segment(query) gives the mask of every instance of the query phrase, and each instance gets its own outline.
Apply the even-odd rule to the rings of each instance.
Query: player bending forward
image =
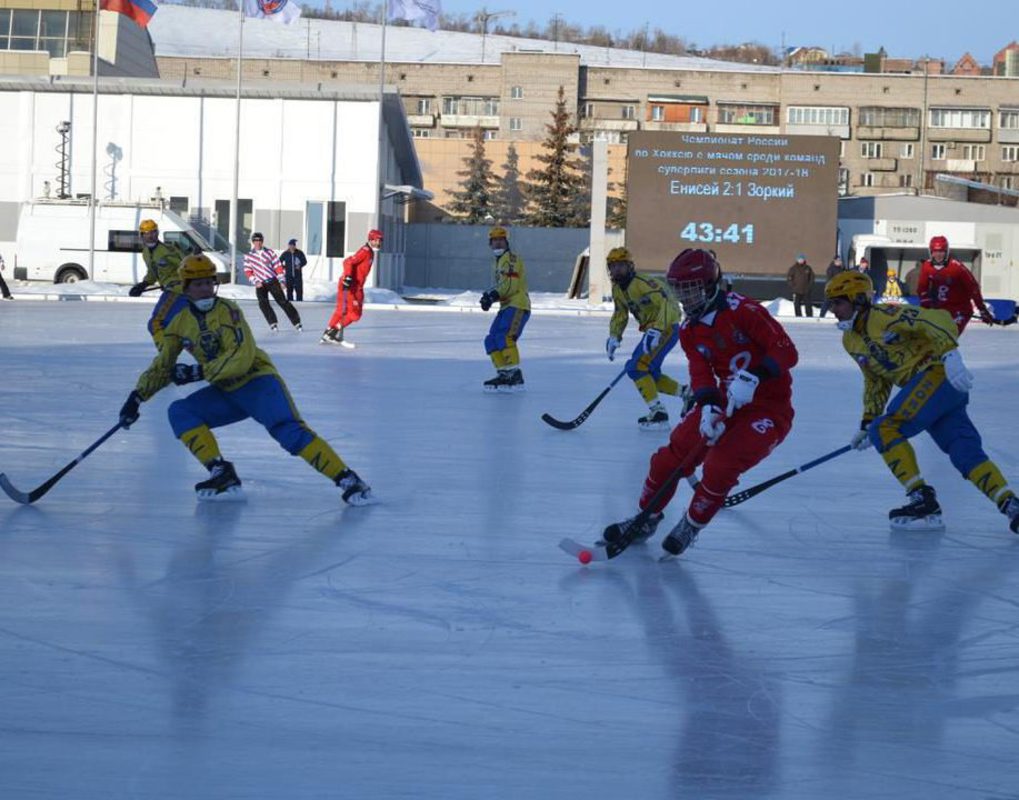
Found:
[[[691,389],[696,406],[671,433],[669,443],[653,454],[638,506],[645,510],[662,488],[645,523],[633,531],[634,517],[606,528],[606,542],[621,536],[633,536],[632,541],[644,541],[653,535],[675,490],[677,480],[690,474],[703,463],[702,478],[683,517],[661,544],[668,554],[679,555],[685,551],[722,506],[727,494],[738,482],[740,475],[765,458],[789,433],[794,414],[791,404],[791,368],[798,362],[797,350],[781,326],[760,303],[722,288],[721,269],[712,252],[689,248],[674,258],[667,275],[686,316],[678,336],[689,363]]]
[[[843,333],[843,346],[864,373],[863,413],[860,428],[850,443],[860,451],[873,444],[907,492],[909,503],[888,513],[892,529],[939,530],[944,528],[935,489],[925,483],[908,439],[926,430],[960,473],[996,504],[1009,519],[1012,532],[1019,532],[1019,500],[1009,488],[998,467],[984,453],[980,435],[965,411],[973,381],[957,347],[960,329],[947,311],[870,302],[875,290],[869,277],[860,273],[847,272],[835,276],[826,284],[825,295]],[[893,384],[902,388],[888,404]]]
[[[257,347],[240,308],[232,301],[216,297],[216,268],[205,255],[189,255],[180,265],[183,295],[189,300],[188,309],[174,317],[165,327],[162,349],[141,377],[120,411],[120,423],[126,428],[139,419],[139,405],[172,382],[179,385],[204,380],[211,384],[170,405],[167,413],[174,433],[210,472],[210,478],[195,485],[199,500],[240,494],[241,483],[231,463],[223,459],[211,429],[252,418],[264,426],[286,451],[301,457],[340,488],[343,500],[352,505],[364,505],[373,501],[369,486],[300,418],[286,386],[267,354]],[[191,353],[197,364],[175,363],[183,349]]]

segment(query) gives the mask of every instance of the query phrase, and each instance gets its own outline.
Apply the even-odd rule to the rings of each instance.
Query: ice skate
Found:
[[[302,323],[298,322],[295,326],[295,330],[298,334],[299,333],[303,332],[303,327]]]
[[[669,416],[664,406],[660,401],[656,401],[649,409],[649,413],[645,416],[638,418],[638,424],[641,430],[649,431],[664,430],[669,430]]]
[[[482,386],[486,392],[492,393],[504,391],[509,391],[510,379],[509,374],[509,370],[500,369],[495,377],[485,381]]]
[[[278,324],[276,323],[271,323],[269,327],[270,332],[274,334],[278,333]]]
[[[904,506],[889,511],[890,526],[893,531],[939,531],[944,530],[941,508],[937,501],[936,493],[933,487],[927,485],[923,485],[907,493],[909,502]]]
[[[350,505],[359,506],[369,505],[377,502],[372,494],[369,486],[352,470],[348,468],[341,472],[335,480],[336,485],[342,490],[342,499]]]
[[[206,480],[195,484],[196,497],[201,501],[216,500],[240,500],[244,499],[241,483],[231,462],[219,459],[210,463],[210,477]]]
[[[502,391],[515,392],[522,392],[525,390],[524,381],[521,370],[518,368],[513,368],[509,370],[508,381],[507,385],[501,388]]]
[[[661,560],[665,560],[680,555],[693,545],[701,529],[690,520],[686,513],[663,541],[662,546],[666,553]]]
[[[320,344],[340,344],[339,330],[335,328],[327,328],[323,333],[319,341]]]
[[[1008,517],[1010,530],[1014,533],[1019,534],[1019,499],[1014,495],[1009,495],[1002,503],[999,507],[1000,511]]]
[[[628,536],[632,536],[630,544],[646,542],[655,532],[664,515],[663,513],[653,513],[642,521],[639,521],[640,513],[620,522],[611,524],[605,528],[600,544],[616,544]]]

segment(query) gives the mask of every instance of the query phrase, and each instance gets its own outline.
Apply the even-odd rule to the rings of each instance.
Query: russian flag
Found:
[[[151,0],[101,0],[100,9],[126,15],[141,27],[145,28],[158,8],[157,4]]]

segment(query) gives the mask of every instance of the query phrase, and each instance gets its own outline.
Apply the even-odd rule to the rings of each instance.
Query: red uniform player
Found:
[[[710,522],[741,475],[766,457],[788,434],[793,418],[790,369],[798,362],[798,351],[780,324],[758,302],[722,288],[721,269],[713,253],[691,248],[677,255],[666,275],[686,313],[678,338],[689,362],[690,386],[697,406],[672,431],[669,443],[653,454],[639,503],[643,510],[654,500],[653,512],[638,531],[629,531],[634,518],[606,528],[606,541],[611,541],[614,532],[642,542],[651,536],[663,516],[662,510],[674,494],[677,479],[692,474],[697,466],[703,464],[702,478],[683,517],[661,544],[669,554],[679,555],[692,544],[701,529]]]
[[[992,324],[995,320],[986,305],[976,278],[963,263],[949,256],[949,243],[945,236],[935,236],[929,241],[930,258],[922,263],[918,284],[921,307],[945,310],[951,315],[961,335],[972,316],[974,304],[983,323]]]
[[[343,261],[343,273],[338,283],[336,307],[320,340],[324,344],[339,344],[353,349],[353,344],[344,340],[344,329],[361,318],[364,299],[364,285],[373,265],[375,257],[382,245],[383,236],[381,231],[373,229],[368,234],[368,242]]]

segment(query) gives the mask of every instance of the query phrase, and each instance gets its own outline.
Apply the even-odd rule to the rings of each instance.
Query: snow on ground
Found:
[[[593,540],[604,524],[632,513],[649,455],[665,438],[636,429],[643,407],[629,382],[621,382],[581,428],[564,434],[541,423],[540,414],[573,417],[619,372],[605,358],[606,314],[535,313],[521,342],[528,393],[518,396],[485,396],[479,386],[492,373],[481,344],[492,315],[374,305],[350,332],[356,351],[317,345],[332,304],[301,303],[307,333],[270,336],[254,302],[241,301],[255,334],[281,370],[303,415],[374,486],[380,505],[344,509],[334,488],[249,420],[218,432],[246,487],[246,504],[196,504],[191,487],[204,472],[170,433],[164,409],[193,387],[170,387],[147,404],[133,429],[118,433],[33,506],[0,505],[0,796],[15,798],[354,798],[1005,798],[1019,785],[1018,641],[1019,543],[1001,517],[923,436],[916,451],[945,508],[946,533],[892,535],[885,515],[903,494],[873,450],[840,457],[719,515],[683,560],[659,564],[657,539],[609,563],[582,568],[555,547],[562,535]],[[144,331],[150,303],[26,302],[18,286],[14,303],[0,303],[0,466],[21,489],[40,484],[113,424],[122,401],[155,351]],[[751,485],[840,447],[858,426],[861,380],[830,320],[785,320],[802,356],[795,373],[796,422],[790,436],[742,485]],[[990,455],[1019,482],[1019,431],[1014,421],[1017,330],[970,326],[962,350],[978,381],[969,407]],[[684,486],[665,519],[674,523],[690,493]],[[666,371],[685,376],[682,359],[674,354]],[[623,347],[637,343],[632,323]]]

